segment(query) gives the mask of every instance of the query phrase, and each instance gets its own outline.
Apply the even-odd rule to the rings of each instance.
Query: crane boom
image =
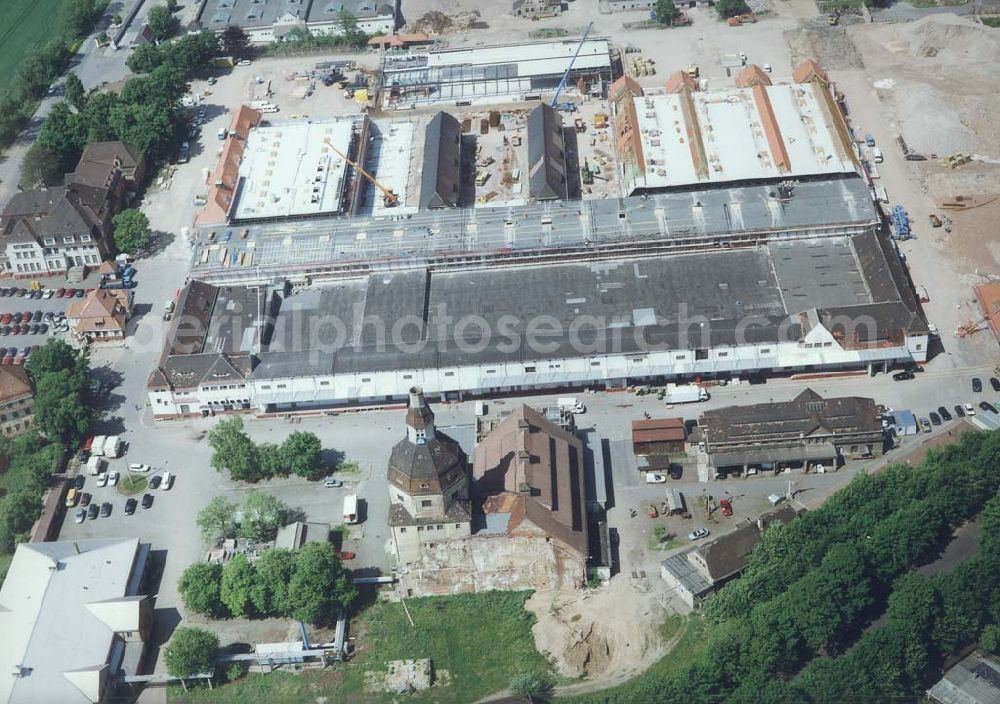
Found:
[[[398,196],[390,189],[382,185],[379,181],[356,162],[352,160],[345,154],[338,149],[327,138],[323,141],[334,152],[352,166],[375,186],[380,190],[383,196],[383,201],[386,206],[392,206],[397,204],[399,200]]]
[[[593,26],[593,21],[588,26],[583,35],[568,66],[561,79],[550,107],[554,108],[558,107],[558,101],[562,91],[565,87],[569,74]]]

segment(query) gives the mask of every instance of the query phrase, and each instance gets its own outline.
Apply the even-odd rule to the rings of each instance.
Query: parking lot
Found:
[[[44,344],[49,337],[67,331],[62,321],[70,302],[84,296],[85,288],[43,289],[33,292],[28,287],[28,281],[21,286],[0,288],[0,345],[5,351],[0,357],[4,364],[22,364],[27,356],[24,352]],[[58,291],[68,291],[73,295],[57,296]]]

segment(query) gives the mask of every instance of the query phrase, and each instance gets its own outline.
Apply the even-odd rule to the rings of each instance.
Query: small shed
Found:
[[[894,412],[895,426],[897,434],[903,436],[919,434],[919,427],[915,416],[910,410],[903,409]]]
[[[674,453],[683,453],[685,449],[686,430],[683,418],[664,418],[660,419],[637,420],[632,422],[632,439],[633,451],[637,456],[660,455],[668,455]]]

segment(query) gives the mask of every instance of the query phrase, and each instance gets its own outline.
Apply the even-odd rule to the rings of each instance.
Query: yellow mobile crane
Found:
[[[345,154],[332,145],[328,137],[323,141],[332,150],[372,183],[377,188],[380,190],[383,196],[383,202],[386,207],[391,207],[397,205],[399,201],[399,197],[390,189],[384,186],[357,163],[352,160]]]

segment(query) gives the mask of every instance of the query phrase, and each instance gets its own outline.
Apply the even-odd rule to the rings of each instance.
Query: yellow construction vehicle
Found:
[[[397,205],[399,201],[399,197],[390,189],[384,186],[356,162],[352,160],[345,154],[332,145],[328,137],[323,141],[330,149],[358,171],[362,175],[381,191],[383,198],[383,202],[386,207],[391,207]]]

